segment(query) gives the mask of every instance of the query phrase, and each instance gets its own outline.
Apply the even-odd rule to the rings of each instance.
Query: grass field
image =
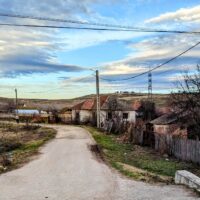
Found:
[[[170,158],[165,158],[161,155],[157,153],[152,149],[144,147],[136,146],[132,144],[123,144],[117,141],[117,136],[113,135],[107,135],[101,132],[94,128],[90,127],[85,127],[92,135],[95,140],[102,150],[104,158],[108,163],[121,172],[125,175],[133,178],[137,180],[140,180],[148,182],[161,182],[172,183],[176,171],[185,169],[197,174],[200,175],[200,171],[199,167],[190,163],[180,162],[178,160]]]

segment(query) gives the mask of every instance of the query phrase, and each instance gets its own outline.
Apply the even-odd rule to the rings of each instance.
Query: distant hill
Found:
[[[94,98],[97,96],[94,94],[90,94],[92,95],[88,95],[75,98],[71,99],[57,99],[53,100],[45,99],[18,99],[19,105],[21,107],[35,109],[40,109],[50,107],[54,107],[59,110],[64,108],[67,107],[71,107],[76,104],[81,102],[87,99]],[[119,98],[124,99],[128,101],[137,100],[144,100],[148,98],[148,95],[144,93],[133,93],[129,94],[119,93],[110,94],[112,93],[108,94],[100,94],[103,95],[114,95],[118,97]],[[165,94],[154,94],[153,97],[154,102],[155,102],[158,107],[166,105],[169,95]],[[6,103],[11,102],[15,102],[15,99],[13,98],[6,98],[0,97],[0,105],[4,105]]]

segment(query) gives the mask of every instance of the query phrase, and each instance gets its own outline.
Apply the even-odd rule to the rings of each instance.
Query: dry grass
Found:
[[[40,146],[42,145],[47,141],[51,139],[56,135],[56,131],[54,129],[42,127],[34,125],[24,126],[25,125],[4,124],[0,124],[0,173],[1,173],[5,172],[14,168],[16,168],[29,161],[30,157],[31,156],[37,153]]]

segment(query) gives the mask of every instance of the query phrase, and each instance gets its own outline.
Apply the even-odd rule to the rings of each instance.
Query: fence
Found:
[[[192,161],[192,162],[200,164],[200,141],[192,140],[185,139],[175,138],[170,135],[161,135],[155,134],[155,148],[156,150],[161,152],[162,153],[166,153],[170,155],[174,156],[179,159],[185,161]]]

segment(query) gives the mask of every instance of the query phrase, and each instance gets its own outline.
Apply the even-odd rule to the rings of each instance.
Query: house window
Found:
[[[112,119],[112,112],[108,112],[107,114],[107,118],[108,120]]]
[[[123,119],[127,120],[128,118],[128,113],[123,113]]]

